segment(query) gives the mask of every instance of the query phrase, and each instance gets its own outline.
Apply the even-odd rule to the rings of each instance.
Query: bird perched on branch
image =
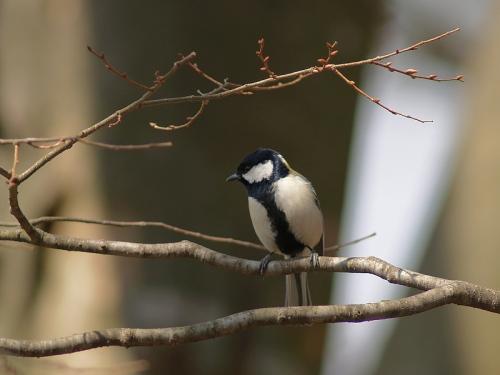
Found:
[[[314,249],[320,242],[323,236],[323,219],[316,193],[312,185],[304,176],[293,170],[281,154],[271,149],[261,148],[245,157],[238,167],[236,172],[227,178],[226,181],[239,181],[247,188],[250,214],[254,229],[260,241],[270,253],[261,260],[260,269],[263,274],[270,261],[272,253],[280,254],[288,259],[303,256],[311,256],[311,264],[316,265],[318,261],[318,254]],[[307,278],[307,272],[299,274],[286,275],[286,291],[285,306],[304,306],[312,304]],[[318,253],[323,256],[323,243]]]

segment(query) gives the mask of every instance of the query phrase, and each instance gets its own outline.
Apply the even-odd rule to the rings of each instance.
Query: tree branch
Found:
[[[154,221],[127,221],[105,220],[81,218],[76,217],[54,216],[43,216],[29,221],[33,225],[37,225],[45,223],[58,222],[74,222],[86,224],[91,224],[112,226],[119,227],[148,227],[159,228],[176,233],[191,237],[214,242],[223,243],[267,251],[263,246],[256,243],[240,240],[228,237],[215,236],[209,235],[194,231],[189,230],[162,222]],[[373,234],[350,242],[342,245],[336,245],[327,249],[335,250],[340,247],[348,246],[373,236]],[[0,222],[0,227],[16,227],[20,224],[14,223]]]
[[[44,216],[38,218],[29,220],[31,224],[35,226],[43,223],[60,222],[72,222],[120,227],[148,227],[159,228],[176,233],[191,237],[213,242],[230,244],[250,248],[267,251],[262,245],[252,242],[245,241],[227,237],[215,236],[209,235],[194,231],[189,230],[162,222],[154,221],[126,221],[106,220],[82,218],[77,217],[55,216]],[[371,234],[340,244],[329,246],[324,249],[324,254],[334,252],[346,247],[353,245],[374,237],[376,233]],[[18,227],[19,223],[4,222],[0,222],[0,227]]]
[[[2,167],[0,167],[0,175],[1,175],[7,179],[10,179],[11,175],[7,170]]]
[[[406,114],[400,112],[393,109],[382,103],[380,99],[371,96],[363,90],[356,85],[355,82],[349,79],[336,68],[331,68],[331,70],[358,93],[372,102],[377,105],[394,115],[398,115],[403,117],[417,121],[421,123],[426,123],[433,122],[433,120],[423,120],[419,118]]]
[[[416,50],[421,47],[446,37],[460,30],[460,28],[455,28],[451,30],[426,40],[420,41],[402,49],[397,49],[388,53],[367,59],[344,63],[332,64],[328,64],[320,66],[315,66],[293,72],[280,75],[275,75],[271,77],[250,83],[242,84],[224,91],[210,94],[192,95],[185,96],[147,100],[142,104],[145,106],[152,106],[193,102],[198,102],[206,100],[216,100],[225,98],[229,96],[238,95],[260,91],[269,87],[278,88],[278,82],[287,82],[297,80],[295,84],[304,79],[328,70],[337,70],[371,64],[381,61],[396,55]]]
[[[245,311],[210,321],[186,326],[166,328],[150,329],[124,328],[97,330],[51,340],[20,340],[4,338],[0,338],[0,353],[19,356],[38,357],[71,353],[100,347],[115,346],[127,347],[138,346],[155,346],[160,345],[169,346],[221,337],[244,331],[256,326],[273,326],[306,325],[345,322],[360,322],[401,317],[417,314],[440,306],[452,303],[463,304],[463,301],[468,299],[468,290],[461,282],[453,282],[428,291],[404,298],[376,303],[341,305],[295,307],[284,307],[264,308]]]
[[[164,142],[156,142],[141,144],[134,144],[120,145],[103,143],[103,142],[92,141],[85,139],[78,141],[87,145],[94,146],[114,151],[126,151],[143,150],[155,148],[160,148],[170,147],[174,144],[170,141]]]
[[[177,130],[182,128],[186,128],[190,127],[203,112],[205,108],[208,103],[208,101],[202,101],[197,111],[192,115],[187,117],[185,122],[183,124],[177,125],[173,124],[164,126],[161,126],[153,122],[148,123],[153,129],[165,131],[172,131]]]
[[[10,212],[15,218],[19,223],[21,227],[25,232],[30,240],[32,244],[36,244],[40,240],[40,235],[39,230],[32,225],[26,217],[22,211],[19,205],[18,196],[18,186],[17,179],[14,175],[9,182],[8,188],[9,198]]]
[[[84,239],[53,234],[37,229],[41,239],[36,243],[19,227],[9,229],[0,229],[0,240],[6,240],[36,244],[40,246],[56,249],[119,256],[143,258],[190,258],[215,267],[245,275],[260,275],[260,261],[248,260],[224,254],[195,243],[186,240],[178,242],[149,244],[106,240]],[[453,281],[426,275],[396,267],[376,257],[331,257],[321,256],[317,267],[313,267],[308,257],[299,259],[274,261],[270,263],[264,275],[269,276],[318,271],[327,272],[368,273],[386,280],[391,283],[423,290],[429,290],[457,281]],[[469,299],[465,300],[461,304],[493,312],[500,312],[500,291],[479,286],[471,283],[460,281],[459,283],[468,289]]]
[[[98,58],[102,62],[106,69],[115,75],[122,79],[128,83],[141,89],[147,91],[154,89],[150,87],[130,78],[127,73],[123,72],[119,70],[109,62],[104,53],[100,53],[98,52],[90,46],[87,46],[88,51]]]
[[[166,82],[168,78],[176,72],[180,66],[195,58],[196,54],[193,52],[188,55],[175,62],[170,70],[164,75],[156,74],[155,82],[148,91],[144,93],[141,97],[115,112],[104,119],[89,127],[83,130],[77,135],[65,141],[64,144],[48,153],[36,162],[18,177],[19,185],[46,164],[60,154],[73,146],[78,141],[92,134],[104,126],[113,125],[116,121],[120,121],[124,115],[141,107],[145,101],[149,98]]]

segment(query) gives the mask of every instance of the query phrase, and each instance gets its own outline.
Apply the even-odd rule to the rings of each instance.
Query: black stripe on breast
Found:
[[[262,184],[256,184],[248,189],[249,196],[257,200],[265,207],[273,230],[275,234],[275,241],[277,246],[282,253],[293,257],[304,250],[305,245],[298,240],[296,238],[291,231],[284,212],[278,208],[274,199],[271,186],[266,186]]]

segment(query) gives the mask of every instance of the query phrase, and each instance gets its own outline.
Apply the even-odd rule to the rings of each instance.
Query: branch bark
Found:
[[[152,329],[120,328],[90,331],[83,333],[51,340],[20,340],[4,338],[0,338],[0,353],[19,356],[36,357],[65,354],[102,347],[113,346],[129,347],[138,346],[169,346],[221,337],[233,334],[259,326],[272,326],[305,325],[346,322],[361,322],[408,316],[417,314],[444,305],[452,303],[460,303],[467,299],[468,291],[467,287],[461,282],[454,282],[405,298],[375,303],[342,305],[295,307],[280,307],[256,309],[238,313],[210,321],[186,326]]]
[[[149,244],[106,240],[84,239],[66,236],[56,235],[35,228],[40,237],[36,243],[20,228],[0,229],[0,240],[6,240],[36,244],[39,246],[62,250],[85,252],[99,254],[143,258],[189,258],[215,267],[245,275],[260,275],[260,262],[227,255],[190,241]],[[500,291],[484,287],[467,282],[443,279],[400,268],[376,257],[329,257],[321,256],[317,266],[313,268],[309,258],[272,261],[265,272],[264,276],[271,276],[313,271],[332,272],[363,273],[373,274],[391,283],[414,288],[426,291],[454,283],[460,284],[461,290],[465,291],[455,303],[497,313],[500,313]]]

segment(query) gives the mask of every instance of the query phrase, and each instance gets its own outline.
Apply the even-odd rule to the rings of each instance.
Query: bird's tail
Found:
[[[286,274],[286,289],[285,306],[308,306],[312,305],[311,296],[308,283],[307,272],[303,272],[298,274]]]

